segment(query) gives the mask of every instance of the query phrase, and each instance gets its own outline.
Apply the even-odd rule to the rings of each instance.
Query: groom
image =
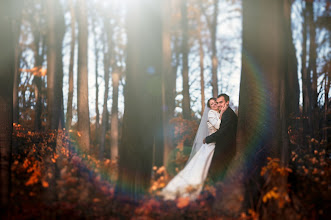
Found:
[[[223,180],[224,177],[229,164],[235,155],[236,151],[236,142],[237,120],[237,116],[232,109],[228,107],[229,103],[229,96],[225,94],[220,94],[217,98],[217,105],[219,110],[226,109],[222,116],[220,128],[214,133],[208,136],[204,139],[204,143],[209,143],[216,142],[215,150],[210,167],[208,176],[213,183]]]

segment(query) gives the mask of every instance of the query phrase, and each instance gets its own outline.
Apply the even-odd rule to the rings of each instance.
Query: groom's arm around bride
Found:
[[[237,117],[233,110],[229,108],[223,113],[220,128],[214,133],[210,135],[205,138],[205,142],[207,143],[218,142],[230,142],[235,141],[236,132],[237,126]]]
[[[229,106],[225,111],[222,116],[220,128],[214,133],[206,137],[204,141],[208,143],[216,142],[214,154],[211,164],[209,172],[209,177],[215,182],[223,179],[225,175],[227,167],[235,155],[236,151],[236,142],[237,120],[237,116]],[[218,96],[217,101],[220,111],[224,106],[229,104],[229,98],[226,94],[222,94]]]

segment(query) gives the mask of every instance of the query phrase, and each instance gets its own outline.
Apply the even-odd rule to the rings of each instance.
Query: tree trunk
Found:
[[[246,204],[250,208],[254,208],[249,201],[256,201],[259,197],[261,183],[260,168],[265,165],[267,156],[281,158],[286,165],[288,147],[287,126],[287,120],[286,103],[289,103],[285,83],[287,76],[289,67],[287,62],[290,58],[286,46],[289,39],[288,27],[290,20],[284,19],[285,15],[284,9],[289,3],[280,1],[266,0],[255,0],[248,2],[243,0],[243,24],[242,69],[240,88],[238,127],[238,135],[237,146],[243,157],[247,162],[244,166],[246,170]],[[278,186],[280,190],[286,190],[286,180]],[[271,214],[267,212],[262,214],[265,215]]]
[[[183,94],[182,104],[183,118],[186,119],[191,119],[190,99],[189,88],[189,77],[188,73],[189,69],[188,62],[189,49],[188,42],[188,28],[187,7],[187,0],[181,0],[181,15],[182,39],[181,43],[182,61],[182,67],[183,85],[183,89],[182,96]]]
[[[96,133],[98,133],[100,125],[99,119],[100,121],[99,104],[99,86],[98,81],[99,73],[98,69],[99,67],[98,62],[99,64],[99,49],[97,47],[97,40],[95,40],[95,48],[96,46],[95,53],[95,58],[96,56],[95,63],[95,79],[96,85],[95,83],[96,92],[95,97],[96,95],[95,106],[96,116],[96,120],[95,129]]]
[[[20,63],[22,55],[22,53],[23,52],[19,51],[19,47],[17,46],[15,53],[18,53],[17,57],[15,54],[15,68],[14,77],[13,96],[13,123],[19,124],[19,99],[18,95],[19,91],[20,75]]]
[[[108,103],[109,83],[109,55],[107,51],[104,56],[104,69],[105,89],[104,96],[103,111],[102,116],[101,133],[100,140],[99,157],[101,160],[104,156],[105,150],[105,137],[108,124]]]
[[[94,8],[95,12],[91,17],[92,21],[91,20],[92,25],[92,29],[94,37],[94,46],[95,66],[95,110],[96,114],[95,125],[95,134],[99,134],[100,124],[99,102],[99,84],[98,80],[99,76],[99,63],[100,57],[99,59],[100,46],[99,48],[100,40],[100,36],[104,36],[102,35],[98,35],[97,28],[98,24],[97,19],[97,10],[95,9]],[[98,146],[99,142],[100,141],[99,136],[95,135],[95,145]]]
[[[317,54],[316,49],[317,51],[316,44],[316,30],[314,18],[314,14],[313,1],[306,1],[307,13],[309,32],[309,60],[308,69],[307,71],[308,75],[312,76],[311,89],[311,119],[310,117],[312,129],[310,130],[312,131],[311,135],[314,137],[318,137],[319,133],[319,112],[317,98],[318,100],[317,83],[317,75],[316,62]]]
[[[62,91],[63,73],[62,50],[62,43],[64,35],[65,28],[64,23],[63,11],[60,3],[56,0],[48,0],[47,3],[48,20],[47,53],[47,97],[48,101],[47,105],[48,119],[48,128],[53,130],[58,128],[60,120],[62,107],[61,102],[63,96]]]
[[[35,85],[35,98],[36,102],[35,107],[35,126],[34,126],[36,131],[40,131],[42,128],[42,122],[41,118],[43,105],[42,107],[42,82],[41,75],[35,75],[33,80]],[[35,57],[36,60],[35,65],[38,68],[42,68],[42,66],[44,55],[44,46],[45,48],[44,41],[43,40],[42,47],[43,47],[42,50],[41,54],[36,54]],[[34,52],[38,53],[39,49],[39,47],[36,47],[37,51]],[[38,42],[39,44],[39,39]]]
[[[61,118],[63,110],[63,95],[62,91],[63,77],[62,46],[63,39],[65,31],[64,15],[63,10],[61,4],[58,0],[46,0],[46,10],[48,14],[47,27],[47,97],[47,129],[51,129],[55,134],[55,140],[57,140],[57,129],[63,126]],[[44,196],[44,200],[47,202],[53,202],[57,200],[58,193],[56,187],[56,177],[59,171],[56,163],[55,165],[50,166],[44,175],[50,172],[54,174],[50,181],[49,187],[45,189]],[[55,153],[56,151],[57,141],[53,141],[52,148]]]
[[[77,130],[80,136],[79,141],[83,151],[88,153],[90,146],[90,127],[89,114],[88,91],[88,34],[87,13],[86,0],[79,0],[77,6],[78,4],[78,69],[77,73],[78,77],[77,84],[77,100],[78,122]]]
[[[65,121],[64,108],[63,91],[62,89],[63,85],[63,64],[62,67],[62,72],[59,83],[61,86],[61,88],[59,92],[60,98],[59,96],[60,100],[60,109],[59,124],[58,129],[65,129]]]
[[[181,61],[180,60],[181,49],[180,44],[180,38],[178,35],[173,38],[175,38],[173,43],[174,45],[174,52],[173,52],[175,55],[174,65],[172,65],[172,73],[169,77],[169,81],[167,81],[167,87],[166,91],[169,91],[169,93],[167,97],[167,102],[170,110],[169,111],[170,117],[173,117],[175,112],[175,108],[177,107],[175,99],[177,95],[176,85],[177,75],[178,69],[179,71]]]
[[[216,45],[217,39],[216,40],[217,35],[217,31],[218,21],[217,23],[218,15],[218,10],[219,0],[214,0],[214,8],[212,24],[211,23],[212,26],[210,27],[211,31],[211,37],[212,61],[212,83],[211,81],[212,89],[212,93],[213,97],[217,97],[218,95],[218,78],[217,74],[218,68],[217,49]]]
[[[175,106],[176,81],[177,69],[178,63],[172,67],[171,62],[172,64],[171,35],[171,20],[167,18],[171,12],[171,1],[163,1],[163,10],[162,19],[163,29],[162,33],[163,49],[162,76],[162,105],[163,135],[164,141],[163,148],[163,152],[160,153],[155,151],[155,158],[157,158],[157,155],[161,155],[164,157],[161,159],[156,159],[154,165],[159,166],[164,165],[166,166],[168,162],[168,158],[171,151],[174,147],[172,143],[173,137],[170,123],[170,119],[173,117]],[[176,39],[174,45],[174,53],[178,54]],[[160,164],[158,163],[163,162]]]
[[[328,95],[330,90],[331,80],[331,62],[328,62],[326,65],[325,75],[324,96],[324,133],[323,132],[324,137],[323,139],[327,142],[329,137],[328,134],[328,130],[330,130],[325,128],[327,128],[329,124],[328,114],[329,97]]]
[[[201,34],[202,26],[200,19],[199,21],[199,29],[200,29],[198,38],[199,42],[199,46],[200,64],[200,78],[201,96],[201,118],[202,116],[204,111],[205,105],[205,94],[204,89],[205,91],[204,84],[204,54],[202,38]],[[216,76],[216,86],[217,84],[217,74]],[[217,91],[215,96],[213,97],[217,97],[217,95],[218,91]],[[216,69],[216,74],[217,72],[217,67]],[[214,92],[213,93],[214,95]]]
[[[282,83],[283,83],[284,88],[286,96],[283,100],[285,104],[284,109],[280,109],[285,111],[285,118],[283,122],[287,122],[281,126],[285,126],[282,131],[283,139],[287,137],[287,129],[290,124],[292,124],[293,119],[299,115],[299,103],[300,93],[298,76],[297,69],[298,62],[297,61],[295,47],[293,41],[291,23],[291,5],[288,1],[284,5],[284,14],[283,25],[285,30],[284,35],[284,48],[287,48],[288,52],[287,56],[284,56],[283,60],[284,64],[285,72],[285,78]],[[287,167],[289,159],[289,145],[285,144],[282,148],[281,157],[282,164]],[[294,125],[297,127],[300,125],[296,124]]]
[[[35,89],[35,103],[36,101],[35,108],[35,117],[34,126],[36,131],[40,131],[42,128],[42,122],[41,118],[43,106],[42,105],[42,78],[41,80],[42,75],[41,72],[43,67],[42,66],[44,61],[45,51],[45,36],[40,29],[41,24],[37,21],[36,20],[34,24],[33,22],[34,50],[34,58],[35,62],[34,66],[35,66],[37,72],[34,73],[34,77],[33,82]]]
[[[112,161],[113,160],[118,159],[118,141],[119,137],[118,116],[118,98],[120,75],[121,73],[117,71],[119,70],[114,69],[112,73],[112,79],[113,97],[112,101],[111,118],[111,145],[110,143],[111,148],[110,153]]]
[[[13,90],[14,80],[15,62],[15,50],[17,42],[14,42],[18,33],[14,23],[14,19],[17,14],[16,1],[7,1],[2,3],[0,11],[0,26],[2,32],[0,36],[0,93],[0,144],[0,201],[1,213],[6,213],[9,209],[10,188],[11,182],[11,174],[10,172],[12,148],[13,114]]]
[[[55,91],[56,69],[56,46],[55,28],[56,24],[55,21],[54,0],[47,0],[48,23],[47,28],[48,26],[47,35],[47,101],[47,128],[50,129],[55,129],[55,125],[53,123],[55,120],[52,119],[57,116],[55,114],[54,116],[55,100]]]
[[[284,10],[285,17],[284,18],[284,27],[286,28],[285,37],[285,47],[288,48],[288,56],[286,56],[287,60],[284,61],[287,67],[287,77],[285,81],[285,85],[287,93],[286,105],[287,109],[286,108],[287,113],[286,114],[290,116],[295,117],[299,114],[299,103],[300,93],[298,75],[297,70],[297,66],[298,62],[297,61],[295,47],[293,43],[292,31],[291,24],[291,4],[286,4]]]
[[[303,116],[305,117],[304,124],[304,135],[310,134],[310,136],[312,132],[311,119],[311,79],[306,66],[307,60],[307,10],[307,6],[303,6],[303,14],[302,35],[302,54],[301,61],[302,81],[302,85],[303,107]]]
[[[64,114],[63,93],[63,55],[62,50],[63,46],[62,45],[65,32],[65,27],[64,12],[61,4],[60,1],[56,1],[56,13],[57,11],[56,18],[57,19],[56,26],[56,45],[57,43],[56,52],[56,66],[57,76],[55,82],[55,98],[56,106],[59,106],[55,112],[56,117],[54,117],[54,128],[57,129],[61,129],[65,127],[64,120]]]
[[[74,82],[73,76],[74,64],[74,56],[75,52],[76,36],[76,29],[75,6],[73,2],[73,0],[70,0],[69,4],[70,4],[71,25],[71,34],[70,53],[69,73],[69,84],[68,99],[67,104],[66,123],[66,128],[69,130],[71,128],[72,120],[72,108],[73,102]]]
[[[110,70],[110,64],[112,53],[111,55],[112,45],[112,33],[110,25],[109,18],[105,18],[104,20],[105,34],[106,38],[104,55],[104,71],[105,87],[104,98],[103,109],[102,118],[101,133],[99,157],[101,160],[104,156],[105,150],[105,138],[109,122],[108,103],[109,86]]]
[[[127,49],[128,49],[126,82],[125,89],[125,108],[123,122],[123,129],[119,151],[119,167],[118,192],[122,192],[134,199],[138,199],[149,189],[152,167],[153,148],[159,127],[162,127],[161,96],[162,49],[162,38],[161,7],[160,1],[148,0],[133,1],[128,7],[127,20],[128,40]]]
[[[13,92],[13,123],[19,124],[19,101],[18,97],[20,78],[20,63],[22,55],[22,51],[19,45],[20,30],[21,24],[21,16],[19,16],[18,21],[19,22],[16,27],[15,34],[14,42],[16,43],[15,52],[15,66]]]

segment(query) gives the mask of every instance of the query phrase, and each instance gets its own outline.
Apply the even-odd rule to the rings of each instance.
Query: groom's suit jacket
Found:
[[[227,167],[235,155],[236,151],[236,141],[237,123],[238,119],[237,116],[231,108],[229,107],[222,115],[220,128],[214,133],[206,137],[205,141],[208,143],[216,142],[214,154],[211,163],[209,171],[209,175],[212,180],[216,181],[221,180],[225,172]]]

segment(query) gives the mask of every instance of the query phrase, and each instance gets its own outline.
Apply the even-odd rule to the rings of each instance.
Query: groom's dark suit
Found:
[[[208,177],[214,182],[222,180],[225,174],[227,168],[229,164],[235,155],[236,151],[236,142],[237,120],[237,116],[229,106],[226,111],[222,115],[220,128],[214,133],[205,138],[206,143],[216,142],[215,150],[210,167]]]

